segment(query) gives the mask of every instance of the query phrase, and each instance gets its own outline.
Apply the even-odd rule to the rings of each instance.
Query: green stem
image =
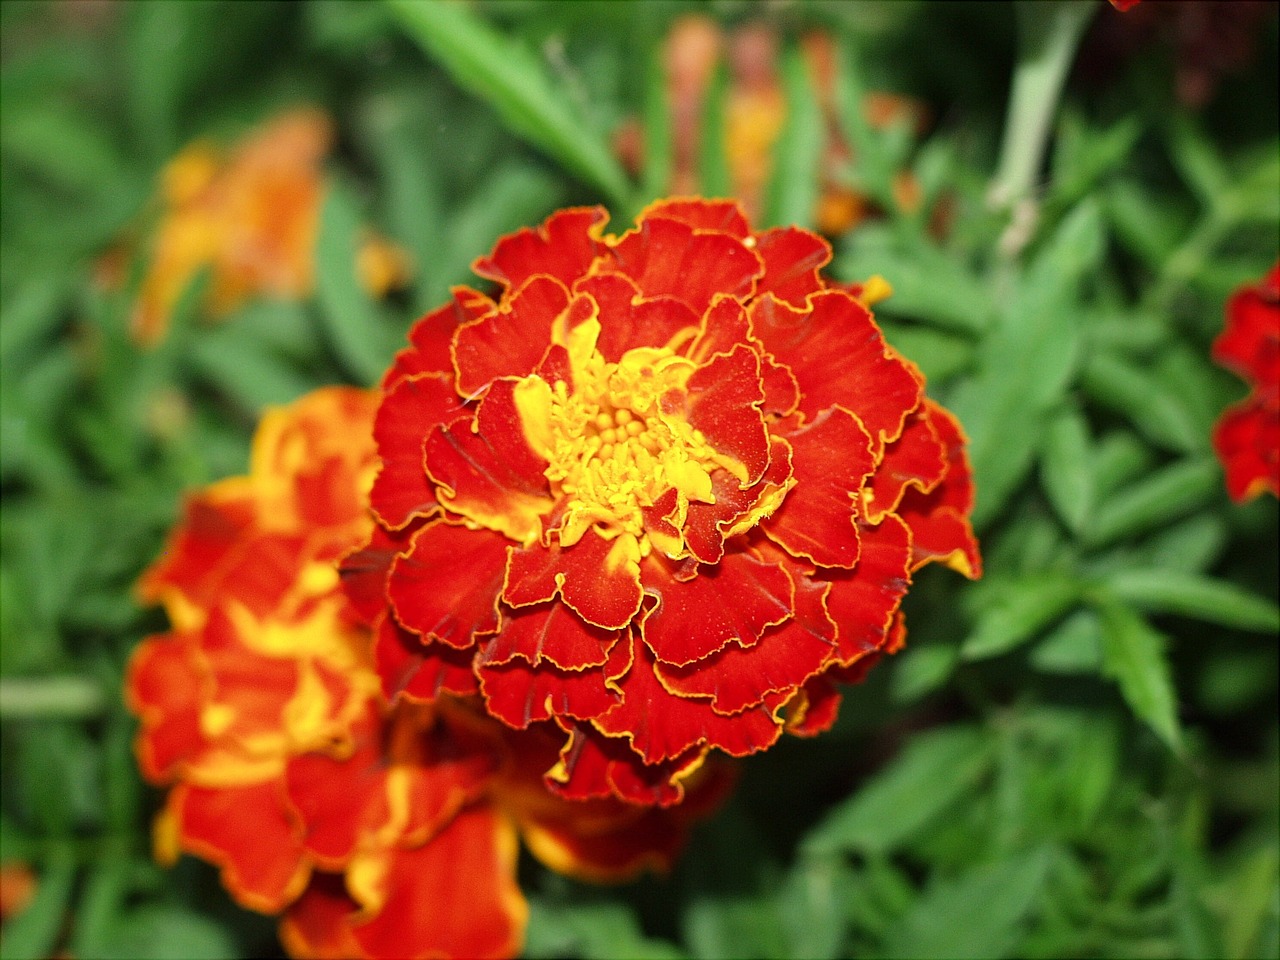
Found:
[[[107,699],[100,684],[87,677],[69,676],[34,678],[9,678],[0,680],[0,716],[6,720],[59,718],[76,719],[98,716],[106,709]]]
[[[1084,28],[1101,4],[1092,0],[1052,0],[1048,2],[1020,2],[1015,7],[1018,29],[1018,58],[1014,73],[999,165],[989,195],[992,206],[1010,209],[1029,197],[1042,165],[1049,135],[1067,75]]]

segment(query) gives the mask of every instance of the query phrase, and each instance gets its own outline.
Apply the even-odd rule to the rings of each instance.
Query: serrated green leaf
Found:
[[[410,0],[386,0],[410,36],[444,67],[458,84],[490,105],[509,129],[542,150],[603,193],[615,205],[626,208],[632,197],[632,185],[606,143],[569,109],[570,98],[555,88],[541,64],[520,43],[496,31],[463,4]]]
[[[1127,604],[1112,596],[1103,594],[1094,599],[1101,621],[1105,672],[1117,682],[1123,696],[1136,716],[1142,720],[1172,749],[1181,751],[1181,733],[1177,713],[1176,693],[1165,651],[1167,643],[1165,636],[1155,630]]]
[[[1087,423],[1078,410],[1068,407],[1059,412],[1048,424],[1042,448],[1041,465],[1041,483],[1052,506],[1070,530],[1077,533],[1087,525],[1093,506],[1093,487],[1092,460],[1090,455],[1091,441]]]
[[[1262,632],[1280,632],[1280,608],[1270,601],[1248,592],[1229,582],[1173,570],[1121,570],[1106,579],[1105,585],[1116,597],[1148,612],[1178,614],[1225,626]]]
[[[961,656],[967,660],[985,659],[1006,653],[1032,638],[1035,634],[1071,609],[1080,597],[1081,585],[1075,577],[1045,571],[998,584],[993,580],[989,586],[993,598],[982,612],[972,633],[961,646]]]
[[[890,765],[875,775],[852,796],[830,813],[803,841],[802,848],[808,855],[823,856],[838,852],[883,853],[895,849],[973,788],[991,768],[993,756],[991,745],[983,731],[970,727],[954,727],[929,732],[913,739]]]

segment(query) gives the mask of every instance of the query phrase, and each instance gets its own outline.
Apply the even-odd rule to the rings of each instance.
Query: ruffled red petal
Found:
[[[1216,361],[1256,386],[1262,386],[1276,396],[1280,389],[1280,262],[1259,283],[1241,288],[1227,301],[1225,330],[1213,341],[1212,354]]]
[[[653,554],[645,563],[643,576],[646,593],[657,598],[657,604],[643,617],[642,630],[647,647],[664,663],[680,666],[702,658],[732,642],[744,648],[755,644],[765,628],[785,621],[793,614],[794,589],[790,575],[778,564],[764,563],[744,553],[728,553],[718,565],[699,568],[698,575],[686,581],[677,580],[675,567]]]
[[[369,540],[340,559],[338,567],[344,593],[358,618],[365,626],[372,627],[384,616],[387,608],[386,581],[396,555],[406,551],[418,525],[412,523],[393,533],[376,524]]]
[[[410,550],[395,560],[388,581],[388,596],[400,624],[425,638],[433,638],[460,649],[471,647],[478,636],[493,633],[498,627],[497,601],[502,584],[508,540],[500,534],[485,530],[474,530],[440,521],[431,521],[414,534]]]
[[[791,446],[780,438],[771,438],[769,468],[754,486],[743,489],[735,477],[723,470],[716,470],[711,475],[714,503],[689,502],[682,532],[686,546],[694,558],[705,564],[717,563],[723,555],[725,534],[742,518],[746,516],[766,498],[778,494],[793,475]],[[649,526],[658,526],[659,532],[671,534],[675,530],[670,524],[660,525],[661,518],[669,514],[674,504],[674,490],[670,502],[657,507]],[[661,512],[664,505],[667,513]]]
[[[280,938],[289,956],[306,960],[362,960],[366,956],[352,933],[352,921],[360,906],[347,893],[342,877],[336,874],[314,873],[302,895],[289,907],[280,924]]]
[[[477,396],[494,380],[503,377],[523,377],[535,371],[550,343],[552,326],[557,317],[568,307],[570,298],[565,284],[548,276],[534,276],[520,287],[494,311],[457,329],[453,336],[452,351],[458,393],[469,398]]]
[[[908,417],[902,433],[897,439],[885,447],[884,456],[869,483],[865,500],[865,515],[870,522],[878,523],[884,515],[895,510],[907,489],[912,488],[923,493],[930,493],[942,478],[948,466],[943,445],[926,411],[928,407],[922,407]]]
[[[626,351],[638,347],[660,347],[666,345],[684,331],[697,325],[698,317],[686,304],[672,297],[643,297],[635,283],[621,273],[606,273],[587,276],[577,282],[573,292],[590,296],[598,307],[598,316],[601,327],[596,347],[607,362],[618,362]]]
[[[826,675],[820,675],[807,681],[802,689],[787,707],[786,729],[788,733],[802,737],[812,737],[831,729],[837,719],[842,696],[837,687]]]
[[[505,816],[489,806],[473,806],[462,811],[430,841],[414,849],[393,851],[388,857],[380,885],[386,896],[373,918],[354,927],[352,934],[364,952],[376,957],[393,957],[411,960],[442,957],[508,958],[520,951],[528,909],[515,880],[517,842],[513,826]]]
[[[756,296],[771,293],[780,300],[797,307],[804,307],[807,296],[824,289],[825,285],[818,273],[832,259],[832,249],[825,239],[818,235],[797,227],[784,227],[772,229],[756,235],[756,251],[764,261],[765,271],[757,286]]]
[[[392,530],[400,529],[413,518],[429,516],[439,508],[434,488],[426,472],[424,461],[424,439],[430,426],[452,422],[463,410],[461,399],[453,388],[451,374],[419,374],[403,378],[385,394],[375,419],[373,433],[382,463],[371,492],[371,506],[380,523]]]
[[[911,538],[906,525],[894,515],[889,515],[877,526],[860,525],[862,548],[857,566],[852,571],[822,570],[815,573],[815,579],[829,580],[833,586],[827,598],[827,608],[839,631],[837,661],[847,665],[883,646],[895,612],[910,583]]]
[[[759,358],[751,348],[738,344],[727,354],[717,355],[695,371],[688,381],[684,409],[689,424],[702,432],[717,451],[731,456],[746,468],[746,484],[754,484],[769,466],[769,438],[759,409],[764,397],[760,376]]]
[[[609,214],[601,207],[563,209],[551,215],[536,229],[525,228],[501,239],[489,256],[478,259],[472,264],[472,270],[480,276],[500,282],[508,291],[518,288],[534,275],[545,275],[559,280],[567,286],[586,272],[600,250],[600,235]]]
[[[477,319],[495,310],[497,305],[483,294],[467,287],[453,288],[451,301],[419,319],[410,330],[408,335],[411,346],[400,351],[382,381],[381,386],[385,392],[406,377],[423,373],[444,374],[453,379],[453,361],[450,347],[454,333],[461,325]]]
[[[480,692],[473,668],[475,650],[471,647],[460,649],[440,642],[428,641],[404,629],[389,614],[385,614],[377,629],[374,651],[375,663],[386,699],[393,701],[402,694],[414,700],[433,701],[443,692],[464,696]]]
[[[623,738],[607,737],[584,725],[574,725],[569,728],[571,735],[560,755],[560,762],[547,774],[546,783],[557,794],[573,800],[612,797],[634,804],[668,807],[678,803],[684,798],[684,787],[680,778],[700,764],[707,750],[694,747],[673,760],[647,766]]]
[[[1254,396],[1227,409],[1213,430],[1213,446],[1225,470],[1227,491],[1235,502],[1243,502],[1266,491],[1280,497],[1280,407],[1264,404]]]
[[[149,638],[136,648],[129,661],[125,690],[130,710],[141,718],[141,728],[137,742],[137,753],[140,769],[150,782],[160,784],[172,777],[183,760],[195,754],[203,747],[205,740],[200,724],[200,714],[209,691],[207,679],[198,671],[197,641],[191,635],[175,634]]]
[[[518,607],[550,600],[558,593],[565,603],[588,623],[606,630],[617,630],[627,625],[639,610],[642,598],[639,573],[633,564],[613,558],[615,541],[608,541],[590,529],[578,542],[566,548],[555,542],[546,547],[536,546],[525,549],[510,548],[502,597],[508,604]]]
[[[183,518],[168,541],[161,559],[144,573],[138,584],[138,593],[143,602],[159,602],[170,591],[176,591],[201,606],[207,605],[217,584],[221,582],[227,564],[238,551],[247,532],[252,529],[255,519],[254,503],[245,490],[245,496],[218,496],[212,491],[189,497],[184,507]]]
[[[222,883],[240,904],[263,913],[279,913],[301,892],[306,883],[310,868],[304,857],[299,830],[288,815],[281,781],[271,780],[259,784],[212,789],[186,784],[177,785],[169,796],[169,809],[173,812],[183,848],[221,867]]]
[[[864,480],[875,468],[871,437],[854,415],[843,409],[832,408],[819,413],[809,424],[780,432],[792,448],[792,470],[797,482],[780,507],[762,526],[765,533],[793,556],[806,558],[821,566],[851,569],[859,558],[859,541],[855,523],[859,508],[859,496]]]
[[[733,756],[744,756],[770,747],[779,736],[780,726],[765,707],[752,707],[732,716],[724,716],[713,711],[709,699],[676,695],[663,686],[656,672],[657,662],[646,644],[635,640],[631,667],[616,683],[623,700],[615,708],[591,722],[601,733],[611,737],[626,737],[645,764],[651,765],[676,759],[695,747],[716,747]]]
[[[699,232],[684,222],[664,217],[646,217],[639,222],[637,228],[625,234],[613,247],[613,269],[626,275],[634,281],[646,297],[669,295],[682,300],[700,317],[718,293],[743,298],[750,295],[763,268],[759,257],[741,241],[726,234]]]
[[[753,333],[775,358],[791,368],[801,386],[802,396],[799,408],[808,418],[835,404],[853,412],[868,430],[876,447],[899,436],[908,413],[919,405],[922,386],[913,369],[889,350],[869,311],[852,296],[840,291],[829,290],[811,296],[808,309],[796,309],[770,295],[755,300],[750,309]]]
[[[539,604],[514,611],[503,611],[499,631],[484,648],[481,663],[493,665],[504,663],[515,657],[522,657],[533,669],[541,666],[544,659],[562,670],[574,671],[605,665],[609,651],[618,638],[617,633],[588,624],[563,604],[552,602]]]
[[[522,658],[513,658],[501,664],[480,664],[477,670],[488,713],[515,728],[525,730],[530,724],[559,717],[588,720],[602,715],[618,703],[618,695],[606,685],[606,672],[603,668],[591,667],[576,671],[563,670],[549,663],[535,667]]]
[[[652,216],[678,220],[697,230],[724,233],[741,240],[746,239],[750,234],[750,227],[740,204],[735,200],[687,197],[658,200],[647,206],[638,219],[642,220]]]

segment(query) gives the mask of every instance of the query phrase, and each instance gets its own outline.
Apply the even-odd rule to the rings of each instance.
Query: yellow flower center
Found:
[[[722,467],[744,481],[747,471],[741,463],[714,450],[704,435],[685,420],[684,389],[698,365],[676,354],[671,346],[634,348],[615,362],[606,361],[595,346],[601,327],[594,317],[566,332],[560,327],[553,339],[568,349],[574,392],[563,379],[550,384],[536,375],[524,378],[514,390],[523,431],[533,450],[549,462],[545,472],[556,501],[564,503],[558,537],[562,546],[572,546],[592,527],[605,540],[616,540],[608,563],[637,562],[655,546],[675,557],[684,547],[678,539],[659,535],[656,545],[646,533],[643,512],[671,488],[678,492],[673,521],[680,527],[689,502],[715,503],[711,472]]]

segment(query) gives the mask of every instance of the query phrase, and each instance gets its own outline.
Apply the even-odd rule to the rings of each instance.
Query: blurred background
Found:
[[[831,239],[837,280],[887,279],[893,294],[875,307],[888,340],[925,370],[930,394],[955,409],[971,438],[987,577],[973,585],[940,568],[923,571],[905,604],[910,644],[849,694],[835,730],[745,761],[738,791],[669,876],[596,889],[523,865],[532,910],[526,954],[535,957],[1273,957],[1280,953],[1280,739],[1277,732],[1277,501],[1231,502],[1209,441],[1215,419],[1248,388],[1208,356],[1229,296],[1273,267],[1280,244],[1277,4],[1268,2],[1142,2],[1123,13],[1104,2],[1052,3],[491,0],[469,3],[6,0],[0,7],[0,836],[3,957],[280,956],[273,921],[233,906],[209,865],[187,857],[167,871],[152,862],[150,824],[159,796],[137,776],[120,682],[131,648],[166,623],[131,593],[179,512],[183,492],[244,470],[257,415],[324,383],[374,384],[414,319],[439,302],[499,236],[569,204],[606,204],[618,233],[649,200],[672,193],[739,196],[758,227],[799,222]],[[1064,90],[1042,80],[1058,50]],[[1014,77],[1032,106],[1009,109]]]

